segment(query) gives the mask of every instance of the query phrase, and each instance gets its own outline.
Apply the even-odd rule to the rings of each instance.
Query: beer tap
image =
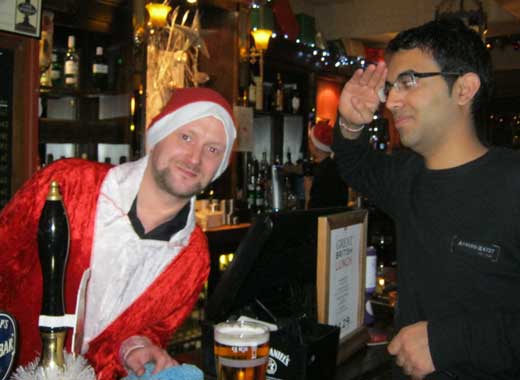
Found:
[[[18,380],[57,380],[95,380],[96,376],[94,370],[80,354],[80,348],[82,343],[84,310],[86,288],[90,272],[88,268],[84,273],[80,282],[76,303],[76,314],[65,314],[64,291],[65,273],[69,250],[70,237],[68,217],[64,206],[57,182],[53,180],[38,222],[38,230],[37,234],[39,258],[42,274],[43,284],[42,305],[38,323],[42,344],[42,351],[39,361],[35,361],[23,366],[19,366],[12,377]],[[72,355],[64,351],[64,344],[68,328],[73,328],[72,345]]]
[[[44,368],[64,368],[64,361],[63,348],[68,325],[65,321],[64,295],[63,295],[65,271],[69,248],[69,223],[57,182],[53,181],[40,217],[38,227],[38,240],[39,256],[43,280],[43,290],[42,307],[39,322],[40,335],[42,340],[42,352],[39,365]]]

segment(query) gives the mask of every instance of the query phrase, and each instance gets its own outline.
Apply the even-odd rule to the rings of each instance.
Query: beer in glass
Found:
[[[217,380],[265,380],[266,369],[269,353],[269,331],[267,327],[253,322],[239,321],[234,322],[224,322],[215,326],[214,336],[215,344],[214,348],[217,370]]]

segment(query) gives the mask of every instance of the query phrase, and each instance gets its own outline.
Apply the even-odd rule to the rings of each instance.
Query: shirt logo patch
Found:
[[[467,240],[462,239],[457,236],[453,236],[451,244],[451,249],[452,253],[461,253],[471,257],[477,256],[492,262],[497,262],[499,258],[501,247],[495,244],[483,242]]]

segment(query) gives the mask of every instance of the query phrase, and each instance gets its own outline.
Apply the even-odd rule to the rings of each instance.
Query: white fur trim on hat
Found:
[[[309,132],[309,136],[316,148],[325,152],[331,153],[332,151],[331,147],[322,143],[315,137],[313,132],[315,127],[312,127]]]
[[[224,126],[226,137],[226,146],[224,156],[212,180],[216,179],[224,172],[227,167],[232,148],[236,135],[234,123],[231,116],[225,108],[215,102],[207,101],[196,101],[182,106],[158,120],[148,128],[146,136],[147,138],[147,153],[160,141],[180,127],[198,119],[211,116],[221,121]]]

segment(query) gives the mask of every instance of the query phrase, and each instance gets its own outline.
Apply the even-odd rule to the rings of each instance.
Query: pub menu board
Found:
[[[11,193],[11,167],[12,147],[11,143],[12,139],[12,116],[13,64],[13,50],[5,49],[0,48],[0,139],[0,210],[9,201]]]
[[[40,37],[42,8],[41,0],[0,0],[0,30],[38,38]]]

